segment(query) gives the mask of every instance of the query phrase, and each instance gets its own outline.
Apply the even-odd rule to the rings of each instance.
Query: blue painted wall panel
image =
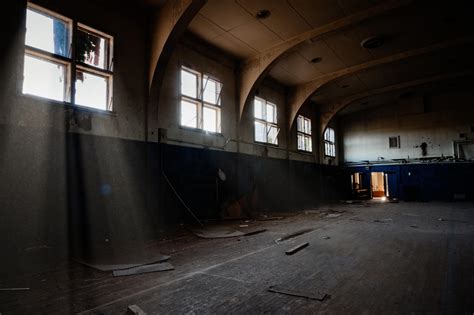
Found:
[[[424,164],[409,164],[387,165],[354,166],[346,167],[346,181],[350,180],[349,175],[358,172],[363,173],[363,178],[370,178],[370,172],[384,172],[389,174],[389,188],[390,196],[406,200],[417,200],[421,201],[440,200],[450,201],[454,199],[455,195],[459,197],[465,196],[466,200],[474,200],[474,163],[428,163]],[[365,181],[362,185],[368,185]],[[350,195],[349,191],[346,195]]]

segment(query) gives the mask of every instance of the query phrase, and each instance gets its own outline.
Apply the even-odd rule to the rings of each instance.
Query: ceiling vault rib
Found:
[[[191,21],[198,13],[198,12],[204,5],[207,0],[168,0],[163,6],[157,10],[152,19],[151,32],[151,38],[149,66],[149,82],[150,92],[154,85],[161,85],[160,79],[168,58],[171,53],[172,48],[176,45],[180,37],[184,32]]]
[[[321,136],[331,120],[337,113],[353,103],[372,96],[384,94],[426,84],[449,80],[461,78],[462,77],[474,75],[474,70],[466,70],[466,71],[437,75],[419,79],[400,83],[376,89],[352,95],[322,107],[321,109],[320,122],[320,134]]]
[[[290,107],[289,123],[290,129],[300,108],[305,104],[310,97],[324,86],[331,82],[344,77],[357,74],[363,71],[368,70],[385,65],[413,57],[431,53],[437,51],[451,47],[474,42],[474,37],[470,37],[451,40],[428,46],[398,53],[357,65],[339,70],[322,76],[317,79],[301,85],[294,87],[292,92],[290,93],[288,106]]]
[[[270,70],[273,65],[288,51],[307,40],[321,37],[328,34],[357,24],[369,19],[383,14],[391,10],[410,4],[414,0],[392,0],[385,3],[378,5],[357,13],[334,21],[322,26],[295,36],[263,52],[242,61],[240,65],[238,82],[239,86],[239,122],[241,119],[246,105],[249,101],[249,98],[263,78]]]

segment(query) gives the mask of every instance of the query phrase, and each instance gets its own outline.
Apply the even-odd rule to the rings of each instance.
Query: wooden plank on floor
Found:
[[[140,274],[154,272],[165,271],[174,270],[174,266],[171,264],[167,262],[163,263],[162,263],[147,265],[140,266],[128,269],[118,270],[114,270],[113,273],[114,277],[123,276],[135,275]]]
[[[292,296],[305,298],[314,300],[323,301],[328,295],[325,293],[318,292],[316,293],[308,292],[304,292],[296,290],[291,290],[279,287],[273,286],[272,286],[267,290],[270,292],[282,294]]]
[[[286,251],[286,255],[292,255],[306,247],[309,246],[309,243],[307,242],[300,244]]]

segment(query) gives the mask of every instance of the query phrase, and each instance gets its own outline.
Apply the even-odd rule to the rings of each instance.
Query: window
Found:
[[[181,120],[180,124],[183,126],[200,129],[211,132],[217,133],[221,132],[220,112],[222,83],[205,75],[184,67],[181,70]]]
[[[325,131],[324,134],[324,141],[325,151],[325,155],[330,157],[334,157],[336,156],[335,147],[335,133],[333,128],[328,127]]]
[[[389,148],[400,148],[400,137],[398,136],[394,136],[396,137],[389,137]]]
[[[112,110],[112,37],[79,23],[75,23],[70,19],[28,2],[26,21],[25,52],[24,62],[23,85],[22,89],[23,93],[63,102],[68,102],[74,105],[80,105],[103,110]]]
[[[268,143],[278,145],[278,135],[280,130],[277,125],[277,110],[276,105],[259,98],[255,98],[254,103],[255,130],[255,141],[258,142]]]
[[[310,119],[300,115],[297,118],[297,134],[298,150],[306,151],[308,152],[312,152],[312,148],[311,125],[311,121]]]

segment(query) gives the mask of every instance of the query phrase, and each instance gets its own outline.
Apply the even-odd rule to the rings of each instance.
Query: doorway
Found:
[[[381,172],[372,172],[371,175],[371,188],[372,198],[383,198],[387,197],[387,187],[388,177],[385,173]]]
[[[368,184],[364,184],[364,174],[359,172],[351,174],[351,182],[353,198],[356,199],[369,199],[369,192],[367,188]],[[365,178],[367,178],[366,175]]]

